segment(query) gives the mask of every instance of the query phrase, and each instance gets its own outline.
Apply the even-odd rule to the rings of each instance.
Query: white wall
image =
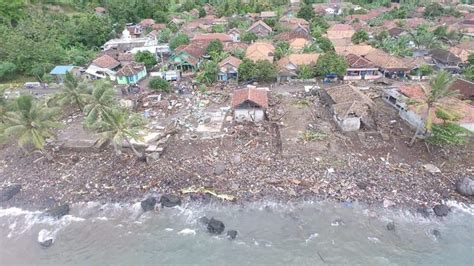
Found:
[[[260,122],[264,120],[265,118],[265,114],[263,110],[262,109],[258,109],[252,108],[254,109],[235,109],[234,112],[234,119],[236,122],[251,121],[256,122]]]

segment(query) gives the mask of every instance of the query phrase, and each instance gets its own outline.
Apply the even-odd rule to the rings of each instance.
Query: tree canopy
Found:
[[[335,52],[327,52],[319,57],[317,62],[315,66],[315,74],[319,76],[323,76],[329,74],[337,74],[338,76],[342,76],[346,74],[347,68],[348,66],[346,61],[344,57],[336,54]]]

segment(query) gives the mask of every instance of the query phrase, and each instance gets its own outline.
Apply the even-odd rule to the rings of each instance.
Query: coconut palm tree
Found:
[[[440,71],[437,76],[430,80],[430,89],[422,87],[426,96],[423,100],[412,100],[409,104],[416,106],[418,111],[422,110],[426,110],[422,119],[423,121],[423,127],[418,126],[415,133],[410,141],[409,145],[412,146],[420,132],[424,131],[427,133],[431,133],[433,123],[434,115],[433,108],[438,108],[444,112],[455,112],[448,107],[442,104],[442,100],[448,98],[457,96],[458,92],[449,89],[449,85],[452,80],[452,76],[448,72],[444,71]]]
[[[102,117],[106,116],[109,111],[114,108],[118,105],[114,97],[115,93],[110,82],[108,81],[100,81],[96,83],[92,92],[92,97],[90,97],[89,102],[85,105],[84,110],[86,116],[85,119],[85,126],[89,128],[93,127],[94,123],[98,122]]]
[[[91,99],[90,90],[87,83],[81,82],[74,77],[74,75],[69,72],[66,75],[64,82],[64,91],[60,93],[55,96],[57,102],[61,105],[76,105],[81,112],[82,112],[85,106]]]
[[[139,153],[131,142],[132,139],[137,140],[142,139],[138,131],[142,130],[146,122],[144,118],[127,110],[118,108],[111,108],[103,114],[101,119],[94,124],[94,131],[100,134],[102,143],[111,142],[117,154],[120,154],[124,141],[128,145],[139,158],[143,158],[145,154]]]
[[[23,148],[28,144],[32,144],[36,149],[41,151],[46,155],[47,155],[44,150],[45,140],[55,136],[54,129],[59,128],[63,125],[57,122],[57,116],[59,113],[59,108],[51,108],[29,96],[19,96],[13,103],[13,111],[8,111],[5,115],[5,120],[3,132],[3,136],[7,138],[16,138],[19,146]]]

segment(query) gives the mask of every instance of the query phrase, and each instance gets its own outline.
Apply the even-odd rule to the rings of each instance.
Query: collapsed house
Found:
[[[375,128],[375,122],[371,115],[374,104],[370,98],[352,86],[344,84],[344,85],[337,86],[321,90],[321,96],[328,104],[334,120],[342,131],[354,131],[358,130],[362,127],[369,129]]]
[[[252,87],[243,89],[235,90],[232,96],[232,101],[231,103],[234,114],[234,121],[239,122],[249,121],[252,122],[260,122],[264,120],[266,116],[265,113],[268,106],[268,100],[267,93],[266,89],[260,89]]]

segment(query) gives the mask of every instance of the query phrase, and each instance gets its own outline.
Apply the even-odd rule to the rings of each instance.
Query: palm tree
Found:
[[[457,96],[458,92],[449,89],[449,85],[452,80],[452,76],[447,72],[443,70],[438,73],[436,77],[430,80],[430,85],[431,89],[429,90],[424,87],[422,87],[426,96],[423,100],[412,100],[409,104],[415,105],[418,111],[422,109],[426,109],[423,119],[423,128],[417,127],[416,131],[409,144],[411,146],[412,146],[421,130],[426,132],[431,133],[434,116],[433,108],[441,108],[445,112],[450,112],[449,107],[447,106],[443,106],[442,101],[444,99]]]
[[[13,103],[13,111],[8,111],[5,115],[5,120],[3,132],[3,137],[12,137],[16,138],[19,146],[23,148],[28,144],[32,144],[36,149],[40,150],[43,154],[47,155],[44,150],[45,140],[48,138],[52,138],[55,136],[54,129],[59,128],[63,125],[58,123],[56,119],[60,109],[54,108],[50,108],[40,102],[36,101],[32,96],[19,96]]]
[[[143,129],[145,122],[144,118],[136,114],[131,113],[126,110],[118,108],[110,108],[101,119],[94,124],[94,130],[101,135],[101,143],[111,142],[117,154],[119,154],[125,141],[128,145],[139,158],[144,158],[144,154],[138,152],[131,142],[132,139],[136,140],[140,140],[141,138],[139,131]]]
[[[69,71],[66,75],[64,83],[64,91],[56,95],[56,99],[60,105],[76,105],[81,112],[83,111],[84,107],[89,101],[91,98],[88,87],[86,83],[80,83]]]
[[[84,110],[86,116],[85,119],[85,126],[90,128],[103,117],[113,108],[117,106],[117,103],[114,96],[115,93],[112,87],[110,82],[106,81],[100,81],[96,83],[89,101],[87,105],[85,105]]]

